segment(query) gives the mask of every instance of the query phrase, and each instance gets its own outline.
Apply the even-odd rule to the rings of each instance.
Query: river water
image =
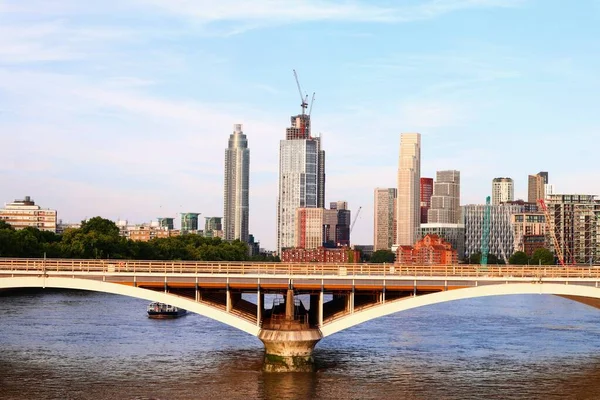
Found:
[[[316,373],[267,374],[261,371],[263,352],[262,343],[249,335],[195,314],[172,320],[150,320],[145,315],[147,301],[93,292],[39,290],[0,296],[0,399],[288,399],[483,399],[600,399],[600,310],[554,296],[532,295],[491,297],[452,302],[416,309],[372,321],[323,339],[317,346],[314,354],[318,367]]]

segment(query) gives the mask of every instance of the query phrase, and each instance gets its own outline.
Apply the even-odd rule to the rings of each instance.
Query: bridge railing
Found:
[[[513,277],[554,278],[600,278],[600,267],[572,266],[568,267],[550,266],[487,266],[462,264],[454,265],[410,265],[388,264],[345,264],[323,263],[275,263],[164,261],[154,261],[95,259],[52,259],[30,258],[0,258],[0,270],[7,271],[74,273],[97,273],[102,274],[125,273],[142,274],[146,273],[167,274],[216,274],[239,275],[275,275],[298,276],[336,276],[359,277],[371,276],[440,277],[493,277],[500,278]]]

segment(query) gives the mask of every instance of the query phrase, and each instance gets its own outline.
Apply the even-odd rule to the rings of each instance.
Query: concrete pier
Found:
[[[263,370],[267,372],[310,372],[314,370],[314,360],[312,356],[313,350],[315,346],[322,337],[321,332],[317,329],[293,330],[276,330],[262,329],[258,336],[265,346],[265,357],[263,366]]]

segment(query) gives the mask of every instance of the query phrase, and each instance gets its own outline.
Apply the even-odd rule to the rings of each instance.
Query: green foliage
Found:
[[[538,248],[533,254],[530,260],[530,264],[535,265],[554,265],[555,261],[553,253],[549,250],[545,248]]]
[[[494,254],[488,253],[488,259],[487,264],[490,265],[500,265],[505,264],[504,260],[499,258]],[[478,252],[470,255],[467,260],[469,264],[475,265],[481,263],[481,254],[482,253]]]
[[[509,263],[512,265],[524,265],[528,264],[529,260],[529,259],[525,252],[521,251],[516,251],[509,259]]]
[[[393,263],[395,260],[395,253],[390,250],[384,250],[378,250],[374,252],[370,259],[371,264],[372,263]]]
[[[174,237],[153,239],[148,242],[131,241],[119,236],[119,229],[114,222],[100,217],[95,217],[82,223],[81,229],[68,229],[61,235],[57,235],[51,232],[41,231],[35,228],[27,228],[20,230],[15,230],[3,221],[0,221],[0,257],[41,257],[45,255],[50,258],[119,259],[220,261],[249,261],[247,244],[238,240],[230,242],[223,241],[219,238],[209,238],[191,234]],[[278,262],[280,257],[262,255],[251,258],[257,261]]]

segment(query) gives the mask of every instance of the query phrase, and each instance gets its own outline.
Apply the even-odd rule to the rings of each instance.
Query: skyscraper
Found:
[[[244,242],[248,242],[249,228],[249,171],[250,153],[246,135],[243,133],[241,124],[234,124],[234,131],[229,138],[228,147],[225,152],[224,195],[224,231],[223,233],[225,240],[233,240],[238,239]]]
[[[421,177],[420,180],[420,196],[421,224],[428,223],[428,211],[431,206],[431,198],[433,194],[433,190],[434,180],[431,178],[425,178]]]
[[[460,172],[455,170],[449,170],[445,171],[437,171],[433,190],[433,194],[431,198],[431,207],[428,212],[428,223],[446,223],[455,224],[459,223],[460,217]]]
[[[504,202],[509,202],[514,200],[514,184],[512,178],[499,177],[501,178],[494,178],[492,185],[493,185],[492,192],[492,205],[498,205]]]
[[[546,194],[545,188],[548,183],[548,172],[542,171],[535,175],[528,175],[528,202],[533,203],[537,203],[538,200],[545,198]]]
[[[390,250],[396,239],[396,214],[397,188],[376,188],[374,194],[374,251],[381,250]]]
[[[279,185],[277,215],[277,250],[280,255],[283,248],[295,247],[295,233],[296,208],[323,208],[325,193],[325,174],[324,165],[325,153],[321,148],[320,138],[312,138],[310,131],[310,117],[304,114],[291,117],[291,127],[286,129],[286,140],[280,140]]]
[[[421,135],[418,133],[402,133],[401,138],[398,176],[397,209],[397,230],[396,245],[414,245],[420,224],[420,149]]]

